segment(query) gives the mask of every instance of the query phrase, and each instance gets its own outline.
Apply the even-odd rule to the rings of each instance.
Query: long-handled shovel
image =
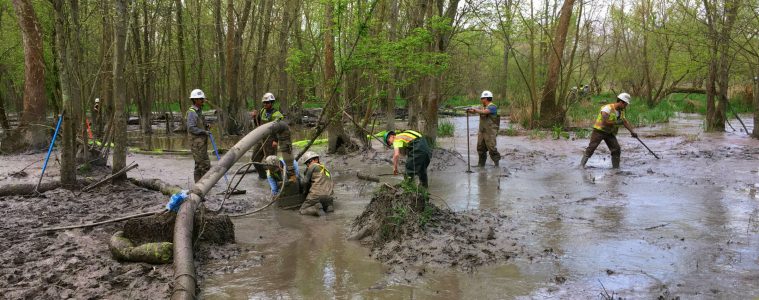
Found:
[[[636,137],[635,137],[653,156],[657,159],[661,159],[657,156],[658,155],[654,153],[640,138]]]
[[[473,171],[471,171],[470,154],[470,141],[469,116],[470,116],[469,112],[466,112],[467,115],[466,120],[466,124],[467,148],[467,169],[466,173],[473,173]]]

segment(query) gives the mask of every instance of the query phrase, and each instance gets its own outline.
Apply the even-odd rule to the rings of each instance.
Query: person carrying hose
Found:
[[[304,215],[321,216],[334,211],[333,196],[333,184],[330,173],[320,161],[319,155],[311,151],[307,151],[302,158],[303,165],[308,166],[304,173],[304,178],[302,188],[302,193],[306,195],[305,202],[301,205],[299,213]]]
[[[410,130],[405,130],[398,133],[394,131],[388,131],[383,138],[387,146],[392,146],[394,152],[392,160],[393,164],[393,174],[398,175],[398,164],[402,149],[407,153],[407,159],[405,169],[405,177],[413,181],[414,176],[418,174],[420,183],[423,187],[428,188],[428,184],[427,167],[429,166],[431,157],[431,150],[427,142],[420,133]]]
[[[195,163],[194,170],[194,181],[197,182],[210,168],[210,161],[208,153],[208,138],[210,126],[206,122],[202,113],[202,108],[205,101],[205,96],[203,91],[199,89],[195,89],[191,92],[190,99],[194,104],[188,109],[187,116],[187,131],[190,138],[190,145]]]
[[[478,167],[484,167],[487,159],[488,152],[495,166],[498,167],[501,156],[497,149],[496,139],[499,127],[500,119],[497,110],[497,106],[492,103],[493,95],[490,91],[483,91],[481,95],[481,101],[482,107],[478,108],[470,108],[466,110],[468,114],[479,114],[480,118],[478,134],[477,148],[478,156]]]
[[[254,110],[250,114],[255,126],[260,126],[270,122],[282,120],[284,119],[284,115],[277,109],[273,106],[275,99],[274,95],[271,93],[265,93],[262,100],[263,108],[259,111]],[[272,135],[266,137],[263,141],[256,143],[252,148],[251,162],[262,162],[265,157],[276,154],[276,137]],[[267,179],[266,170],[260,165],[256,164],[255,167],[259,175],[259,179]]]
[[[617,96],[617,102],[602,106],[597,116],[590,139],[589,145],[586,149],[582,158],[580,167],[584,168],[589,158],[591,157],[601,141],[605,142],[611,153],[612,163],[612,168],[619,168],[620,164],[621,148],[616,137],[619,127],[622,125],[630,131],[632,137],[637,138],[637,134],[625,117],[625,109],[630,104],[631,96],[627,93],[622,93]]]

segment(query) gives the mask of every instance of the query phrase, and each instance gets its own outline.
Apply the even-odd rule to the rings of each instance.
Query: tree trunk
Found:
[[[226,87],[226,65],[224,41],[225,38],[223,28],[221,13],[221,0],[214,0],[214,13],[215,35],[215,44],[218,69],[217,77],[213,84],[216,88],[216,91],[219,98],[219,104],[223,107],[228,107],[229,99],[227,98]],[[220,114],[220,128],[228,129],[227,120],[229,116],[225,111]]]
[[[575,0],[565,0],[562,6],[558,24],[555,34],[552,48],[548,56],[550,58],[546,80],[543,90],[543,96],[541,102],[540,116],[541,122],[541,126],[548,127],[556,125],[564,126],[564,110],[563,99],[557,99],[556,89],[562,65],[562,58],[573,7]]]
[[[386,124],[385,129],[389,131],[395,129],[395,102],[398,97],[398,88],[394,81],[399,79],[400,74],[398,71],[391,67],[389,72],[392,76],[387,85],[387,96],[385,100],[385,120]],[[398,24],[399,12],[399,0],[391,0],[389,23],[389,38],[391,42],[396,42],[398,39],[398,34],[399,28]]]
[[[234,135],[239,133],[239,124],[236,119],[241,109],[240,101],[237,92],[238,80],[239,56],[235,54],[240,52],[236,46],[235,37],[237,30],[234,9],[234,0],[227,0],[227,22],[226,45],[226,55],[227,59],[226,70],[226,81],[227,103],[227,114],[229,123],[227,125],[227,133]]]
[[[128,21],[127,12],[127,7],[131,0],[115,0],[115,7],[116,17],[114,21],[114,44],[113,48],[114,54],[113,72],[114,110],[114,149],[112,169],[114,173],[126,167],[127,132],[126,113],[125,107],[127,101],[125,75],[124,77],[125,63],[126,30]],[[126,178],[125,175],[113,179],[118,180]]]
[[[102,34],[100,44],[100,53],[103,69],[100,81],[99,98],[101,102],[100,104],[99,117],[96,119],[94,133],[95,137],[102,140],[103,137],[105,124],[109,122],[113,116],[113,77],[112,60],[113,50],[111,50],[114,35],[112,25],[112,17],[107,5],[102,5]]]
[[[754,80],[753,95],[754,119],[753,117],[754,123],[752,133],[752,137],[759,139],[759,64],[757,64],[757,68],[755,72]]]
[[[180,94],[178,98],[180,110],[181,122],[181,127],[185,129],[185,112],[189,102],[186,98],[190,91],[187,87],[185,58],[184,47],[184,34],[183,9],[182,0],[175,0],[177,24],[177,37],[179,61],[177,63],[179,64]],[[193,88],[201,88],[199,85]],[[202,68],[198,70],[202,70]]]
[[[325,0],[324,30],[323,34],[324,44],[324,98],[326,102],[325,112],[326,114],[326,122],[328,137],[328,153],[336,153],[341,144],[349,142],[343,128],[340,96],[337,88],[338,80],[335,66],[334,31],[333,14],[334,8],[334,4],[333,0]]]
[[[71,188],[76,185],[76,125],[75,112],[72,102],[70,89],[72,84],[69,74],[70,67],[69,63],[67,34],[71,31],[66,26],[66,17],[63,0],[52,0],[55,17],[54,45],[56,49],[58,69],[58,74],[60,82],[62,104],[66,113],[63,117],[61,144],[61,167],[60,174],[62,186]]]
[[[34,149],[44,149],[47,144],[47,129],[43,125],[47,124],[46,115],[47,102],[45,97],[44,80],[44,67],[43,46],[40,25],[30,0],[12,0],[15,10],[18,22],[22,35],[24,50],[24,63],[25,67],[23,109],[20,121],[20,126],[23,133],[22,143]]]

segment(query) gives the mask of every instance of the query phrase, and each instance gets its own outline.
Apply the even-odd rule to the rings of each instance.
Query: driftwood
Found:
[[[128,178],[134,184],[141,187],[160,192],[165,195],[172,195],[176,193],[181,192],[182,188],[178,186],[169,184],[161,180],[156,178],[152,179],[142,179]]]
[[[35,194],[35,188],[36,184],[12,184],[0,187],[0,197],[19,195],[28,195]],[[41,193],[61,187],[60,181],[54,181],[48,182],[41,183],[37,189],[38,192]]]
[[[357,172],[356,176],[357,174],[358,179],[374,182],[380,182],[380,181],[379,177],[367,174],[362,174],[361,172]]]

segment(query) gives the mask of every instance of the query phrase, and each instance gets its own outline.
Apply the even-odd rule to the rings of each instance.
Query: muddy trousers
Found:
[[[496,144],[496,135],[488,132],[481,131],[478,133],[477,150],[479,158],[478,166],[484,166],[488,153],[496,166],[498,166],[501,156],[497,149]]]
[[[197,182],[210,168],[210,161],[208,153],[208,140],[207,136],[203,135],[191,135],[191,151],[195,162],[194,171],[194,181]]]
[[[612,161],[612,168],[619,168],[620,163],[621,149],[619,144],[615,135],[610,133],[595,129],[593,129],[590,139],[590,142],[584,153],[582,160],[581,165],[584,166],[588,159],[592,156],[596,149],[603,140],[609,149],[611,153]]]
[[[420,184],[426,188],[428,188],[428,184],[427,167],[429,166],[431,158],[431,150],[425,138],[417,138],[409,144],[408,155],[405,167],[405,173],[408,178],[412,179],[416,176],[419,175]]]
[[[334,207],[333,203],[334,199],[330,196],[314,196],[310,193],[306,198],[306,199],[301,206],[299,211],[301,215],[306,215],[319,216],[325,212],[330,212],[334,211]]]
[[[272,145],[272,141],[271,136],[267,136],[263,141],[257,143],[252,147],[251,162],[262,162],[264,158],[270,155],[276,155],[276,151]],[[254,167],[259,175],[259,179],[266,179],[266,171],[264,166],[257,164],[255,164]]]

